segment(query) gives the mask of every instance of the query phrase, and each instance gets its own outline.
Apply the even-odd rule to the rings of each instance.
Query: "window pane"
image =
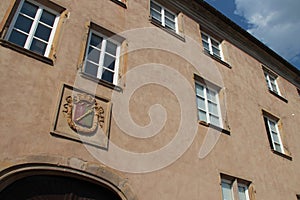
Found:
[[[15,24],[15,28],[19,29],[27,33],[29,33],[30,29],[32,25],[33,20],[30,19],[21,15],[19,15],[17,19]]]
[[[204,97],[204,87],[198,84],[196,84],[196,94],[202,97]]]
[[[276,131],[276,126],[275,122],[269,120],[269,123],[271,131],[277,132]]]
[[[105,54],[104,59],[104,61],[103,66],[108,68],[112,70],[114,70],[115,62],[115,58],[107,54]]]
[[[116,55],[117,45],[109,41],[107,41],[106,48],[106,52],[113,55]]]
[[[27,37],[28,36],[15,30],[13,30],[8,40],[13,43],[18,45],[22,47],[24,47]]]
[[[92,34],[90,42],[90,45],[94,46],[100,49],[101,49],[101,45],[102,45],[103,38],[94,34]]]
[[[100,55],[101,52],[98,50],[92,47],[89,47],[88,53],[87,57],[89,58],[87,59],[96,63],[99,63]]]
[[[272,131],[272,135],[274,142],[280,143],[279,138],[277,133]]]
[[[212,47],[213,53],[215,55],[218,57],[220,57],[220,50],[214,47]]]
[[[109,82],[113,83],[113,77],[114,73],[110,71],[103,69],[102,78],[100,78]]]
[[[25,1],[21,9],[21,13],[23,13],[33,18],[34,18],[36,13],[38,9],[38,6],[32,4],[26,1]]]
[[[210,119],[210,123],[216,126],[220,126],[219,117],[209,114],[211,115],[209,115]]]
[[[50,26],[53,26],[56,16],[44,10],[40,19],[41,22],[45,23]]]
[[[198,110],[198,116],[199,120],[207,122],[206,112],[202,111],[203,110]]]
[[[274,147],[275,145],[275,150],[279,152],[282,152],[280,144],[276,144],[275,142]]]
[[[85,69],[84,71],[86,71],[84,72],[94,77],[97,77],[98,67],[98,66],[89,62],[86,62]]]
[[[239,200],[247,200],[246,191],[247,193],[246,187],[242,186],[238,186],[238,188]]]
[[[213,46],[219,49],[219,44],[220,46],[219,42],[215,41],[216,40],[211,39],[212,45]]]
[[[44,26],[46,25],[38,24],[38,26],[35,33],[35,36],[45,41],[48,41],[52,30],[51,28]]]
[[[210,102],[208,102],[208,108],[209,112],[217,116],[218,116],[218,109],[217,104]]]
[[[206,49],[209,53],[209,43],[205,42],[207,41],[202,40],[202,42],[204,49]]]
[[[44,55],[47,45],[47,44],[43,42],[36,39],[33,39],[30,49],[31,50],[39,54]]]
[[[153,18],[159,21],[160,23],[161,21],[161,14],[153,10],[151,10],[151,14],[152,18]]]
[[[207,110],[205,108],[205,100],[202,98],[198,97],[197,99],[197,103],[198,107],[199,108],[203,110]]]
[[[204,35],[206,34],[201,33],[202,40],[206,41],[208,44],[208,36]]]
[[[222,183],[222,190],[223,200],[233,200],[231,186],[231,184],[223,182]]]
[[[212,101],[212,102],[216,103],[216,92],[215,92],[211,90],[207,89],[207,96],[208,100]]]
[[[165,26],[171,28],[173,30],[175,30],[175,22],[170,20],[166,18],[165,19]]]
[[[170,20],[174,22],[175,20],[175,15],[174,15],[168,11],[166,9],[165,11],[165,16],[170,19]]]
[[[160,13],[161,13],[161,7],[160,6],[156,4],[151,1],[150,5],[151,9],[152,9]]]

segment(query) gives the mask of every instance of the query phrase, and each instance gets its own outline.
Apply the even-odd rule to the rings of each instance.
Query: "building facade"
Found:
[[[0,4],[1,33],[0,46],[1,94],[0,187],[0,199],[120,199],[124,200],[211,199],[267,200],[300,199],[300,134],[300,71],[202,0],[165,0],[94,0],[86,1],[64,0],[4,0]]]

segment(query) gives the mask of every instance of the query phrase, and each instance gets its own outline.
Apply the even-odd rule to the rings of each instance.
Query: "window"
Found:
[[[202,32],[201,34],[203,47],[206,52],[220,59],[220,60],[224,60],[222,58],[222,54],[220,44],[221,43],[207,34]]]
[[[249,200],[248,187],[249,186],[239,183],[238,184],[238,192],[239,200]]]
[[[198,113],[198,119],[207,123],[220,127],[222,127],[220,112],[219,104],[218,99],[218,95],[217,91],[207,87],[197,82],[195,83],[196,93],[196,97]]]
[[[156,21],[160,24],[166,28],[171,30],[175,32],[177,32],[177,15],[176,15],[172,12],[168,10],[159,4],[153,1],[151,1],[150,4],[150,14],[152,19]]]
[[[5,40],[32,51],[38,54],[48,57],[50,52],[52,43],[57,25],[59,20],[59,14],[33,1],[26,0],[22,0],[16,12],[8,30]]]
[[[276,76],[269,73],[265,71],[264,74],[267,85],[270,91],[271,91],[279,95],[280,94],[279,91],[276,81],[277,76],[276,78]]]
[[[264,116],[264,119],[266,128],[270,141],[271,146],[273,150],[278,151],[276,152],[284,153],[284,149],[282,143],[280,135],[278,128],[278,120],[271,119],[270,117]]]
[[[222,174],[221,176],[222,198],[224,200],[234,200],[234,196],[236,195],[238,196],[238,200],[250,200],[248,188],[249,188],[250,182],[248,181],[225,175]],[[235,190],[238,193],[236,194],[235,195]]]
[[[222,188],[222,192],[223,200],[233,200],[232,182],[224,179],[223,178],[221,184]]]
[[[90,30],[85,56],[84,67],[84,73],[96,78],[101,79],[116,85],[118,80],[118,70],[120,50],[120,44],[114,41],[106,36],[99,33],[93,30]]]

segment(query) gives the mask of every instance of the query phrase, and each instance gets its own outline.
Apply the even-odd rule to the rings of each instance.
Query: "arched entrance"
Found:
[[[129,185],[128,180],[115,171],[103,165],[82,160],[78,158],[74,157],[67,158],[65,157],[45,155],[33,155],[24,157],[12,159],[7,159],[2,162],[2,167],[0,167],[0,199],[3,200],[137,200]],[[3,164],[7,165],[4,168]]]
[[[47,175],[34,175],[25,177],[18,180],[11,184],[3,190],[0,194],[0,199],[5,200],[69,200],[121,200],[121,198],[114,192],[108,188],[97,184],[83,180],[78,179],[71,177]]]

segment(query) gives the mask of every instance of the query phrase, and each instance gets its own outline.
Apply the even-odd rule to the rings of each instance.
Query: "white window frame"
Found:
[[[208,41],[204,41],[208,43],[209,47],[209,49],[206,49],[203,45],[204,50],[208,52],[210,54],[222,60],[223,62],[224,58],[223,55],[222,51],[223,53],[222,49],[221,42],[218,42],[220,41],[214,38],[208,34],[204,32],[201,32],[201,34],[205,35],[208,39]],[[214,54],[213,50],[213,46],[214,46],[212,43],[213,40],[214,42],[218,43],[218,46],[217,47],[220,52],[220,56],[215,54]],[[202,45],[204,40],[202,36]]]
[[[208,101],[207,90],[214,92],[216,94],[215,99],[216,97],[216,102],[213,103],[217,104],[218,117],[214,113],[213,115],[217,117],[219,118],[219,125],[212,124],[213,125],[218,127],[223,128],[223,125],[221,112],[219,98],[219,91],[211,87],[209,87],[197,81],[195,81],[195,88],[196,98],[197,112],[198,120],[201,120],[199,115],[199,111],[201,110],[205,111],[206,115],[206,123],[211,124],[210,118],[209,105]],[[204,98],[205,104],[205,110],[201,109],[198,104],[197,101],[198,98]],[[199,85],[203,87],[204,88],[203,93],[204,91],[204,97],[199,96],[197,93],[197,85]]]
[[[232,199],[228,199],[230,200],[234,200],[233,185],[233,181],[230,181],[226,179],[221,179],[221,185],[222,195],[222,199],[224,200],[223,187],[223,183],[228,184],[229,184],[231,188],[230,188]]]
[[[154,5],[155,4],[160,7],[161,7],[161,22],[160,22],[163,27],[166,27],[165,22],[165,11],[166,11],[170,13],[175,16],[174,23],[175,21],[175,30],[170,28],[168,29],[175,31],[177,34],[178,32],[178,15],[171,11],[155,1],[151,0],[150,3],[150,14],[152,19],[156,20],[151,14],[151,1]]]
[[[273,150],[283,154],[285,153],[284,150],[283,145],[280,134],[278,127],[278,121],[271,119],[270,117],[264,116],[267,121],[268,131],[269,132],[272,144]],[[271,128],[270,122],[273,122],[275,124],[276,134],[278,135],[279,143],[274,140]],[[275,143],[279,145],[280,145],[280,147],[281,151],[276,150]]]
[[[15,13],[12,21],[10,25],[7,33],[4,39],[8,41],[9,38],[12,32],[15,25],[17,19],[20,13],[22,7],[25,1],[26,1],[35,5],[39,7],[36,14],[30,29],[29,33],[25,34],[28,35],[27,39],[23,47],[24,48],[31,51],[30,49],[32,42],[34,38],[41,41],[48,44],[47,45],[45,52],[43,56],[48,57],[50,53],[53,41],[56,31],[60,16],[61,15],[57,12],[35,1],[31,0],[21,0]],[[50,26],[40,21],[39,20],[43,12],[43,10],[47,10],[45,11],[52,13],[50,14],[56,15],[49,39],[49,41],[47,42],[39,38],[34,37],[38,24],[40,23],[48,27]],[[26,33],[22,31],[21,31],[19,32]]]
[[[264,74],[267,85],[269,90],[279,95],[280,95],[280,91],[277,83],[277,76],[270,73],[266,71],[264,71]],[[272,86],[274,85],[274,87]],[[273,80],[275,81],[272,81]],[[273,85],[272,84],[273,82]]]
[[[246,200],[250,200],[249,196],[248,187],[247,185],[243,184],[238,182],[237,186],[240,187],[246,188],[245,189]],[[238,191],[238,197],[239,195],[239,189]]]
[[[113,81],[112,84],[117,85],[118,82],[119,68],[120,51],[121,45],[120,43],[92,29],[90,29],[86,49],[84,63],[84,73],[89,75],[89,74],[85,72],[85,69],[88,56],[88,49],[90,45],[90,42],[92,34],[94,34],[98,36],[103,38],[101,49],[100,57],[99,59],[99,63],[95,63],[98,65],[97,76],[98,79],[102,80],[104,79],[101,79],[104,66],[103,67],[104,57],[106,51],[104,51],[102,50],[107,48],[106,47],[107,41],[114,43],[116,45],[117,45],[115,60],[115,64],[113,73],[114,73],[113,77]],[[113,71],[109,69],[107,69],[110,71]]]

